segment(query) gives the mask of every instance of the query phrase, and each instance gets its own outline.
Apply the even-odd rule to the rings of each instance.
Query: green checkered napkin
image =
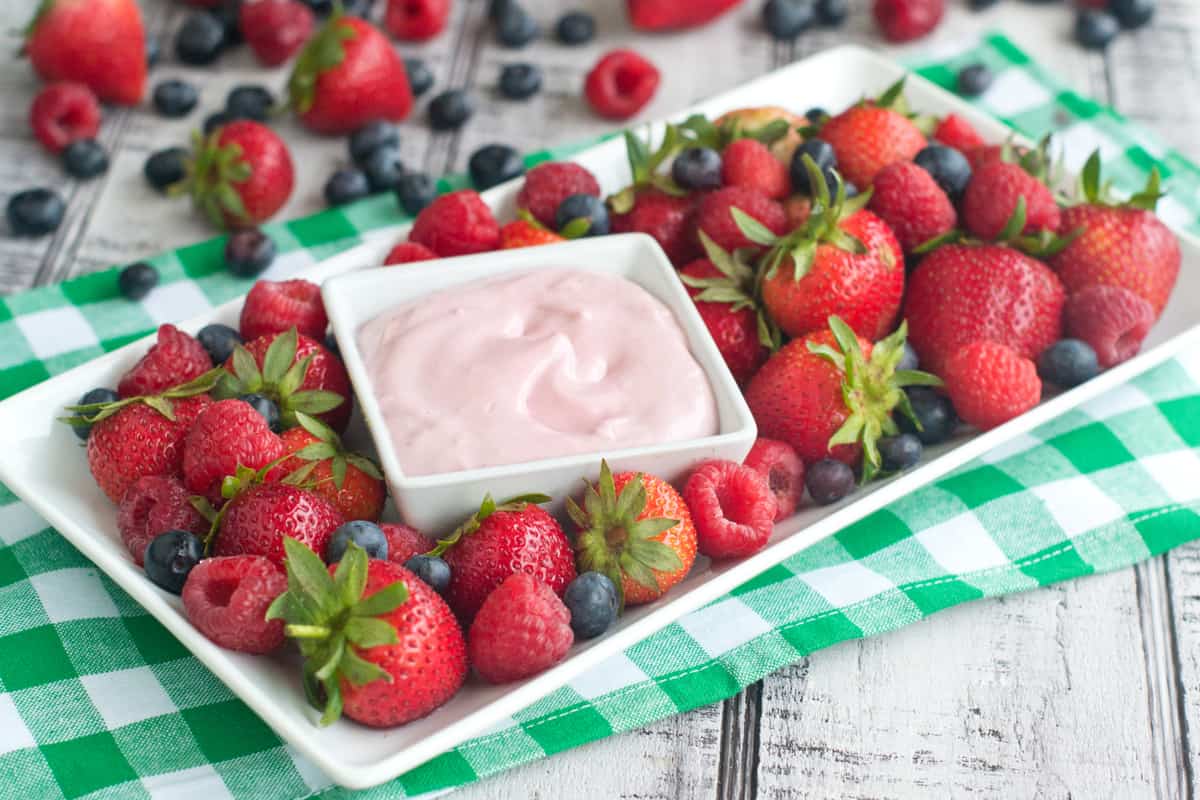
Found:
[[[1200,497],[1200,352],[1168,363],[801,553],[607,662],[498,727],[384,786],[357,794],[336,787],[281,741],[155,621],[15,497],[0,490],[0,798],[201,798],[398,797],[445,790],[535,759],[728,697],[766,674],[836,642],[891,630],[953,605],[1124,566],[1162,552],[1200,532],[1196,511]],[[222,270],[219,239],[155,258],[165,282],[139,307],[118,298],[112,270],[0,300],[0,397],[9,394],[142,335],[159,322],[184,317],[243,293],[248,285]],[[1105,150],[1107,170],[1125,187],[1140,186],[1152,165],[1168,175],[1174,192],[1161,210],[1176,224],[1198,230],[1198,168],[1134,129],[1113,112],[1065,90],[1007,41],[996,36],[960,57],[918,68],[921,74],[949,87],[960,64],[983,59],[1000,73],[981,105],[1033,138],[1058,129],[1074,168],[1097,146]],[[383,197],[271,228],[286,253],[273,270],[283,275],[361,241],[364,234],[398,224],[393,201]]]

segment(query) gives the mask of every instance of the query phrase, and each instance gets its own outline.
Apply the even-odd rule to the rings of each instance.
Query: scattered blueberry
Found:
[[[914,386],[905,390],[915,417],[921,423],[921,430],[904,413],[898,413],[893,416],[902,432],[914,434],[925,445],[937,444],[947,440],[953,435],[958,423],[957,415],[949,399],[940,393],[928,387]]]
[[[150,264],[146,262],[137,262],[127,266],[120,271],[118,278],[118,287],[121,294],[127,299],[136,301],[145,298],[159,282],[159,275],[156,269]]]
[[[326,547],[326,561],[331,564],[341,560],[351,542],[365,550],[369,558],[383,560],[388,558],[388,541],[382,529],[375,523],[364,520],[355,520],[344,523],[335,529]]]
[[[671,175],[675,183],[686,190],[702,190],[719,188],[722,182],[721,177],[722,160],[720,155],[716,150],[706,147],[690,147],[681,151],[672,162]]]
[[[60,196],[54,191],[44,188],[35,188],[16,193],[9,200],[6,207],[6,216],[11,233],[18,236],[40,236],[54,231],[61,223],[65,213],[65,206]]]
[[[449,565],[440,557],[418,554],[408,559],[404,566],[432,588],[439,594],[444,594],[448,588],[451,577],[451,571]]]
[[[147,33],[145,36],[145,51],[147,67],[153,67],[158,63],[161,53],[159,41],[156,36]]]
[[[970,97],[976,97],[984,94],[991,85],[994,79],[994,74],[985,64],[977,63],[966,66],[957,75],[957,89],[960,94]]]
[[[918,437],[910,433],[902,433],[895,436],[884,437],[878,440],[877,444],[882,460],[883,469],[890,472],[897,472],[914,466],[920,461],[923,451],[923,446]]]
[[[186,173],[186,161],[188,157],[188,151],[181,147],[172,147],[152,153],[147,159],[143,168],[143,173],[147,181],[155,188],[164,191],[173,184],[183,179]]]
[[[499,82],[499,88],[502,95],[510,99],[519,100],[527,99],[539,92],[542,86],[542,73],[540,68],[534,64],[524,63],[504,65],[501,72]]]
[[[1122,27],[1131,29],[1140,27],[1148,23],[1154,15],[1156,8],[1156,0],[1109,0],[1108,5],[1109,11],[1115,16]]]
[[[910,344],[907,341],[902,344],[902,355],[900,360],[896,366],[896,370],[915,370],[919,368],[919,356]]]
[[[235,121],[237,117],[227,110],[222,110],[208,115],[203,122],[202,129],[205,135],[209,135],[221,127],[231,122]]]
[[[177,118],[187,115],[197,104],[199,99],[199,93],[193,85],[182,80],[176,79],[169,79],[159,83],[153,88],[152,101],[155,108],[160,114],[166,117]]]
[[[606,204],[602,199],[589,194],[575,194],[567,197],[561,202],[556,210],[555,223],[557,230],[570,238],[606,235],[610,232],[610,220]],[[584,225],[577,220],[587,220],[587,227],[581,233],[576,230]]]
[[[1107,47],[1120,31],[1120,25],[1116,17],[1105,11],[1093,9],[1085,9],[1078,12],[1074,27],[1074,35],[1077,42],[1087,49],[1101,50]]]
[[[500,11],[495,21],[496,29],[496,37],[500,44],[512,48],[521,48],[527,45],[540,35],[540,26],[524,7],[515,2],[511,2]]]
[[[820,124],[830,118],[829,114],[824,108],[818,107],[814,107],[807,110],[804,115],[809,122],[814,125]]]
[[[962,195],[971,179],[972,173],[970,164],[964,155],[956,149],[938,144],[931,144],[918,152],[914,159],[915,163],[927,171],[952,201],[957,201]]]
[[[557,22],[555,28],[556,37],[561,43],[572,46],[586,43],[594,37],[596,28],[595,18],[591,14],[581,11],[574,11],[564,14]]]
[[[272,239],[257,228],[235,231],[228,236],[224,252],[225,263],[230,272],[241,277],[253,277],[259,274],[271,264],[276,254],[276,246]]]
[[[414,57],[404,58],[404,64],[411,91],[415,97],[421,96],[431,88],[435,81],[434,75],[426,63],[421,59]]]
[[[392,190],[396,188],[405,171],[398,148],[390,147],[381,147],[368,155],[362,162],[362,169],[372,193]]]
[[[262,85],[240,85],[233,88],[227,95],[225,110],[239,119],[249,119],[261,122],[267,121],[276,102],[275,98],[271,91]]]
[[[176,34],[174,45],[176,57],[185,64],[198,65],[210,64],[216,60],[225,44],[226,32],[223,23],[212,14],[204,12],[197,12],[188,16]]]
[[[108,388],[94,388],[85,393],[79,400],[78,405],[87,405],[103,403],[110,403],[118,401],[120,397],[118,393]],[[91,432],[91,425],[72,425],[72,430],[79,439],[86,440]]]
[[[476,150],[469,158],[468,169],[473,184],[480,192],[523,174],[526,169],[518,151],[510,146],[499,144],[488,144]]]
[[[429,116],[432,127],[436,130],[448,130],[460,128],[472,115],[475,109],[474,100],[462,89],[453,89],[442,92],[431,100],[429,107]]]
[[[809,28],[815,20],[816,14],[813,4],[808,0],[768,0],[762,11],[764,24],[768,33],[776,40],[791,40]]]
[[[569,583],[563,595],[563,601],[571,615],[570,624],[576,636],[583,639],[593,638],[602,634],[614,623],[617,617],[618,601],[616,589],[610,578],[600,572],[590,571],[581,574]]]
[[[147,546],[144,555],[144,570],[150,581],[161,588],[173,594],[180,594],[190,572],[203,558],[203,545],[200,539],[192,532],[180,530],[170,530],[156,536]]]
[[[405,212],[414,217],[437,197],[437,182],[426,173],[410,172],[402,176],[396,189],[397,200]]]
[[[94,139],[78,139],[69,143],[61,155],[65,171],[71,176],[81,179],[87,179],[98,176],[106,171],[109,165],[109,158],[102,145]]]
[[[372,153],[382,148],[398,149],[400,144],[400,135],[396,124],[381,120],[369,123],[356,131],[349,137],[348,146],[351,159],[357,164],[361,166]]]
[[[831,172],[837,165],[836,153],[830,144],[819,138],[812,138],[802,143],[794,152],[790,168],[791,181],[794,189],[798,192],[811,195],[813,190],[809,178],[808,172],[803,162],[803,156],[807,155],[811,157],[823,174],[826,183],[832,192],[835,187],[835,181]]]
[[[257,393],[249,393],[241,395],[237,398],[247,403],[265,419],[270,429],[278,433],[281,429],[281,420],[279,407],[274,401],[264,395]]]
[[[828,457],[812,464],[805,477],[805,484],[813,500],[819,505],[827,505],[837,502],[852,493],[856,487],[855,477],[851,468],[842,462]]]
[[[824,26],[835,27],[842,25],[847,19],[849,12],[847,0],[816,0],[815,11],[818,22]]]
[[[1063,388],[1071,388],[1087,381],[1096,376],[1100,370],[1096,352],[1087,343],[1077,339],[1065,339],[1057,342],[1042,352],[1038,359],[1038,372],[1042,379]]]
[[[362,171],[352,168],[343,168],[334,172],[326,182],[323,192],[327,204],[331,206],[338,206],[364,198],[372,192],[368,179]]]
[[[233,327],[218,323],[212,323],[202,328],[197,334],[197,339],[210,356],[214,366],[224,364],[233,353],[236,345],[244,343],[240,333]]]

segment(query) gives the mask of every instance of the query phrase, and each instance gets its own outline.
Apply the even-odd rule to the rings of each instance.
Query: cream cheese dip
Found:
[[[603,455],[618,449],[710,436],[718,432],[716,401],[706,375],[689,350],[684,333],[670,310],[639,285],[622,277],[566,268],[553,268],[505,275],[455,286],[395,307],[364,324],[357,333],[360,351],[403,473],[412,477],[592,452]]]

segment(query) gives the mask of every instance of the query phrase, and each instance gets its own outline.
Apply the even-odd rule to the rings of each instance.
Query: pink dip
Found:
[[[605,454],[618,449],[712,435],[718,431],[715,399],[705,373],[690,353],[684,333],[669,309],[637,284],[620,277],[570,269],[544,269],[472,282],[400,305],[363,325],[357,340],[401,466],[407,476],[427,475],[583,453]]]

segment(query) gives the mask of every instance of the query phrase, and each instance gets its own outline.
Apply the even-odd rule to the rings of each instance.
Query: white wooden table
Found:
[[[929,796],[1182,798],[1196,795],[1197,747],[1188,735],[1200,721],[1200,546],[1187,546],[1135,568],[997,600],[970,603],[890,635],[830,648],[751,687],[731,700],[535,763],[461,791],[460,797],[720,798],[883,797]],[[482,101],[479,113],[461,133],[431,135],[419,114],[404,130],[407,161],[433,172],[463,168],[471,150],[492,140],[527,148],[593,136],[609,127],[587,112],[580,97],[581,76],[599,52],[619,42],[634,44],[665,68],[663,87],[645,115],[656,117],[840,41],[853,40],[880,47],[867,11],[870,0],[858,0],[845,30],[811,32],[792,45],[771,43],[759,28],[759,0],[705,29],[666,37],[636,36],[624,25],[619,0],[524,0],[548,27],[564,6],[588,8],[601,19],[599,39],[578,50],[543,41],[519,54],[496,47],[486,27],[484,0],[457,0],[452,27],[433,44],[404,50],[428,58],[441,86],[473,86]],[[32,140],[25,116],[35,85],[27,66],[3,66],[0,82],[0,203],[22,188],[40,184],[61,186],[68,201],[68,219],[53,236],[31,241],[0,236],[0,292],[56,281],[212,235],[184,204],[164,202],[140,178],[141,163],[152,149],[186,141],[186,132],[220,105],[229,86],[248,75],[280,88],[286,75],[257,72],[246,50],[222,59],[219,73],[188,71],[173,62],[168,41],[184,11],[165,0],[142,0],[150,28],[163,34],[164,58],[151,80],[185,74],[204,84],[202,107],[184,122],[163,121],[144,110],[109,112],[101,136],[115,156],[108,176],[86,184],[71,183]],[[999,28],[1075,87],[1116,107],[1192,158],[1200,158],[1200,1],[1164,0],[1151,27],[1121,38],[1102,56],[1070,44],[1071,15],[1058,3],[1045,6],[1005,0],[986,13],[967,13],[964,0],[947,0],[954,8],[936,35],[907,49],[950,47]],[[284,214],[294,216],[320,209],[320,186],[345,153],[343,140],[317,141],[285,122],[280,128],[301,154],[298,190]],[[537,61],[546,71],[546,90],[529,104],[501,100],[494,89],[500,65],[517,60]],[[0,29],[20,29],[37,3],[33,0],[0,3]]]

